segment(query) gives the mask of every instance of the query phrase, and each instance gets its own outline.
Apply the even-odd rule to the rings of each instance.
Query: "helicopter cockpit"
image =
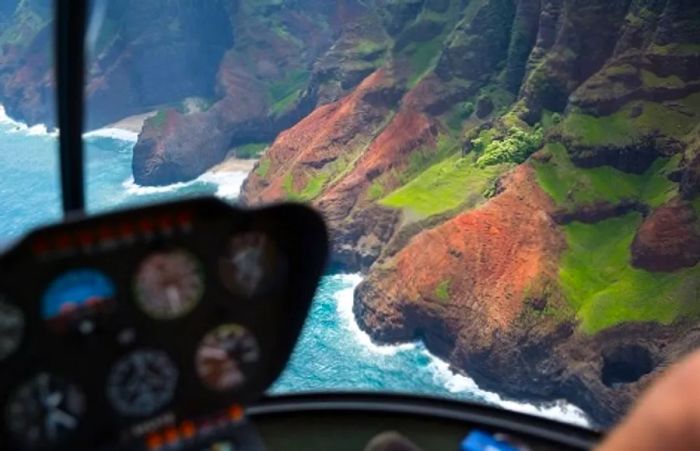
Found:
[[[697,328],[672,329],[684,316],[696,319],[700,249],[697,155],[680,148],[697,149],[699,48],[683,41],[697,32],[675,8],[620,6],[598,36],[576,43],[577,62],[566,38],[588,28],[606,6],[585,7],[581,26],[563,2],[429,1],[343,1],[314,4],[313,15],[305,1],[115,2],[81,0],[19,1],[0,7],[0,26],[15,20],[11,33],[0,30],[0,96],[20,117],[38,124],[54,106],[62,214],[52,224],[22,228],[0,255],[0,450],[285,451],[380,451],[581,450],[596,447],[606,426],[620,418],[635,395],[671,362],[694,347]],[[248,189],[245,206],[207,193],[134,205],[120,199],[95,210],[86,205],[87,174],[86,133],[127,114],[145,114],[126,151],[106,152],[100,171],[120,160],[121,170],[110,183],[149,193],[180,184],[183,192],[231,156],[255,156],[236,192]],[[372,272],[373,279],[340,307],[316,302],[332,264]],[[364,362],[394,353],[409,363],[399,370],[390,365],[361,366],[335,391],[323,384],[360,361],[349,359],[334,369],[334,355],[358,353],[347,334],[367,345]],[[319,324],[334,324],[334,348],[322,340],[307,344],[314,365],[299,365],[293,358],[311,317]],[[500,402],[511,399],[550,409],[549,418],[497,407],[474,396],[440,396],[477,390],[478,381]],[[584,413],[573,402],[594,410],[601,423],[556,421],[551,412]],[[681,24],[648,38],[653,14]],[[389,431],[408,440],[381,447],[373,439]],[[290,371],[305,390],[280,389],[279,381]],[[148,67],[150,78],[123,68],[137,63]],[[409,383],[392,393],[384,376]],[[155,20],[169,6],[179,10],[161,24]],[[486,323],[482,331],[467,327],[465,317]],[[538,368],[511,375],[507,369],[522,364]],[[382,305],[366,299],[392,291]],[[52,62],[37,48],[51,43]],[[584,77],[576,64],[599,68]],[[344,314],[354,329],[333,323]],[[87,115],[90,101],[104,109]],[[353,292],[360,282],[334,289]],[[496,353],[522,344],[524,351]],[[658,68],[672,59],[677,70]],[[119,113],[102,114],[115,104]],[[102,29],[91,31],[96,16]],[[473,368],[479,380],[466,379]]]

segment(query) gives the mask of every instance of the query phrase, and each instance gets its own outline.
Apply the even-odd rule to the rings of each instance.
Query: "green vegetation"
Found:
[[[257,143],[248,143],[240,146],[234,147],[233,151],[237,158],[247,159],[251,159],[258,158],[265,149],[269,146],[270,142],[261,142]]]
[[[287,111],[296,101],[300,96],[302,92],[301,90],[296,90],[273,104],[270,109],[273,114],[278,115]]]
[[[468,120],[474,112],[475,108],[474,102],[465,102],[459,103],[452,107],[450,111],[446,115],[445,123],[452,132],[461,132],[464,122]]]
[[[319,173],[311,177],[303,188],[301,192],[292,196],[294,199],[302,201],[309,201],[320,195],[324,188],[331,177],[331,173],[328,171],[320,171]]]
[[[561,132],[564,137],[575,144],[592,147],[617,146],[623,146],[638,142],[642,138],[656,131],[668,136],[683,136],[690,132],[697,123],[697,117],[700,113],[700,94],[696,93],[677,102],[685,109],[694,113],[690,115],[683,111],[659,103],[646,101],[630,103],[614,114],[609,116],[598,117],[577,113],[570,113],[561,124]],[[633,117],[630,113],[635,106],[642,109],[638,117]]]
[[[505,114],[511,105],[515,101],[515,97],[511,92],[506,89],[499,83],[490,83],[490,84],[481,89],[477,98],[477,104],[480,98],[489,98],[493,105],[493,115],[498,116]]]
[[[408,82],[409,87],[414,86],[430,69],[434,67],[438,60],[443,46],[444,35],[439,35],[427,41],[413,42],[406,47],[405,51],[408,56],[409,62],[413,70]]]
[[[523,162],[542,145],[543,137],[541,128],[537,126],[530,132],[524,130],[517,127],[511,127],[506,138],[493,140],[485,145],[481,138],[477,138],[471,142],[475,149],[483,150],[477,161],[477,165],[482,168],[498,164],[507,163],[514,163],[519,164]]]
[[[156,114],[147,119],[149,125],[155,128],[160,128],[164,126],[166,122],[167,118],[167,111],[163,110],[159,110]]]
[[[652,207],[656,207],[664,203],[677,194],[677,185],[666,177],[678,164],[678,157],[671,159],[658,159],[644,174],[631,174],[620,171],[610,166],[603,166],[589,169],[579,168],[572,163],[564,146],[558,143],[545,145],[542,156],[549,156],[549,162],[533,161],[539,185],[547,192],[557,205],[571,209],[600,202],[617,203],[624,200],[638,200]]]
[[[575,309],[583,331],[591,334],[620,323],[638,321],[651,321],[668,324],[678,317],[697,316],[700,312],[697,296],[700,289],[700,265],[671,273],[653,273],[633,268],[630,263],[630,247],[636,231],[642,220],[640,214],[632,213],[625,216],[606,220],[592,225],[575,222],[565,226],[568,249],[561,260],[560,283],[569,304]]]
[[[284,78],[275,82],[271,83],[268,89],[268,96],[271,106],[271,111],[277,115],[285,111],[298,99],[310,77],[310,72],[305,69],[298,69],[292,71]]]
[[[294,177],[290,172],[284,177],[282,186],[288,200],[293,200],[302,202],[306,202],[311,200],[318,196],[323,190],[331,176],[330,171],[321,171],[310,177],[301,191],[296,191],[294,188]]]
[[[405,209],[421,217],[427,217],[448,211],[458,207],[468,202],[475,205],[485,199],[483,194],[496,178],[508,169],[511,165],[496,165],[483,168],[477,166],[475,160],[476,156],[472,154],[462,157],[456,154],[430,167],[405,185],[386,196],[379,203],[385,206],[399,209]]]
[[[262,158],[259,162],[256,170],[256,174],[261,177],[266,177],[268,172],[269,172],[271,161],[267,158]]]
[[[282,187],[284,191],[287,198],[292,199],[296,199],[296,195],[294,191],[294,179],[292,173],[287,173],[284,177],[282,181]]]
[[[692,201],[692,205],[697,216],[700,217],[700,196],[698,196]]]
[[[380,199],[385,193],[385,189],[383,185],[379,180],[374,180],[368,189],[367,195],[370,200],[374,201]]]
[[[450,294],[449,293],[450,289],[451,281],[450,279],[444,279],[435,287],[434,293],[438,300],[445,302],[449,301]]]
[[[591,146],[620,145],[625,145],[635,141],[641,137],[640,132],[626,115],[616,114],[600,118],[593,116],[575,113],[571,113],[566,118],[562,125],[562,131],[565,137],[575,137],[575,142],[582,145]]]
[[[662,45],[654,44],[649,47],[649,51],[661,55],[667,55],[671,54],[680,55],[693,55],[700,54],[700,44],[696,43],[691,43],[688,42],[684,43],[674,43],[666,45]]]
[[[407,183],[427,168],[440,161],[458,150],[459,144],[456,138],[449,134],[441,133],[438,137],[435,149],[423,149],[415,151],[410,155],[407,169],[402,172],[399,177],[399,182],[403,184]]]
[[[382,44],[372,40],[366,39],[360,39],[356,44],[353,49],[357,53],[362,56],[365,57],[378,53],[385,49],[385,48]]]
[[[545,109],[542,114],[541,125],[544,132],[550,130],[558,125],[562,122],[562,118],[561,114],[554,112],[549,111]]]
[[[449,7],[442,13],[425,7],[421,12],[412,26],[408,27],[404,32],[404,39],[411,42],[397,52],[407,57],[412,71],[408,81],[409,88],[414,86],[436,65],[451,31],[456,23],[456,19],[460,17],[459,10],[462,2],[458,0],[449,0]],[[427,39],[419,37],[424,33],[418,30],[431,28],[440,30],[438,34]],[[484,0],[478,0],[470,3],[480,3]]]
[[[642,70],[642,79],[645,86],[650,87],[682,88],[685,84],[677,75],[673,75],[666,77],[661,77],[652,72],[646,70]]]

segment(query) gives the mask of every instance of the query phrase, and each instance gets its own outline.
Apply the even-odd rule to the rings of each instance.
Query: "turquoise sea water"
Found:
[[[359,275],[345,274],[331,274],[323,278],[301,338],[285,372],[272,389],[273,393],[306,391],[369,390],[415,393],[491,403],[510,409],[532,413],[586,425],[585,415],[575,407],[561,403],[545,406],[534,406],[501,399],[497,394],[483,391],[468,377],[452,373],[446,363],[434,357],[419,342],[393,346],[377,346],[358,328],[352,313],[352,292],[361,279]],[[6,244],[34,226],[58,220],[60,203],[56,138],[40,126],[30,128],[7,119],[0,110],[0,242]],[[86,135],[87,210],[94,212],[135,203],[152,202],[176,196],[209,193],[234,201],[244,177],[245,173],[233,172],[207,173],[192,182],[156,188],[140,187],[135,185],[131,176],[131,157],[135,135],[118,130],[103,130]]]

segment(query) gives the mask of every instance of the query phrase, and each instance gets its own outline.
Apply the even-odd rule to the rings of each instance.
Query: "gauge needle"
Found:
[[[229,358],[228,353],[223,349],[216,347],[207,346],[200,349],[201,357],[205,358],[209,358],[219,360],[224,360]]]
[[[65,429],[74,429],[78,423],[75,418],[63,411],[56,409],[48,413],[46,417],[45,424],[47,436],[53,439],[57,438],[59,425]]]
[[[47,408],[57,408],[61,403],[63,399],[63,394],[60,392],[49,393],[46,397],[45,396],[44,403]]]
[[[179,288],[175,285],[168,285],[165,290],[165,295],[171,310],[175,310],[179,306],[181,298]]]

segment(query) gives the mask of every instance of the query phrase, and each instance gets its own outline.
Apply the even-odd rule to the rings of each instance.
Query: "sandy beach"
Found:
[[[141,130],[146,119],[157,114],[157,111],[153,111],[146,113],[130,116],[115,122],[105,127],[111,129],[120,129],[139,134]]]
[[[258,160],[256,159],[240,159],[233,157],[229,157],[222,162],[212,168],[211,172],[215,173],[224,172],[243,172],[248,173],[252,171],[254,167]]]

